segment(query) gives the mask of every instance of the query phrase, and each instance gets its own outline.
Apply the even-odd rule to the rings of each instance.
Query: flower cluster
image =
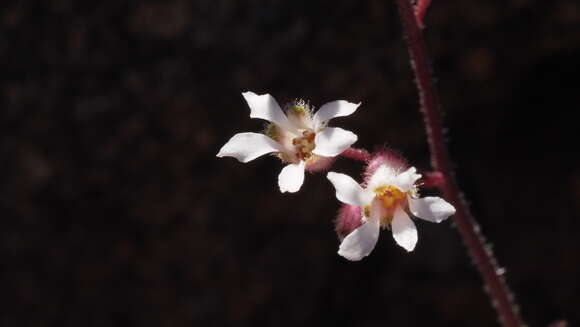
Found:
[[[410,167],[399,157],[387,152],[378,152],[367,164],[364,183],[360,184],[348,175],[332,172],[327,173],[327,177],[335,188],[337,199],[344,203],[336,220],[336,230],[342,241],[339,248],[338,254],[349,260],[360,260],[371,253],[377,242],[380,230],[387,228],[391,229],[395,242],[408,251],[413,251],[418,239],[416,228],[411,216],[432,222],[439,223],[455,213],[454,207],[439,197],[419,197],[417,183],[421,177],[415,167]],[[357,141],[357,136],[353,133],[337,127],[329,127],[328,122],[333,118],[351,115],[360,105],[341,100],[330,102],[322,106],[314,114],[308,103],[301,101],[295,101],[285,106],[283,111],[274,98],[268,94],[260,95],[246,91],[243,95],[250,108],[250,117],[263,119],[269,122],[263,133],[240,133],[233,136],[219,151],[218,157],[231,156],[242,162],[248,162],[266,154],[273,153],[286,165],[278,175],[278,184],[281,192],[297,192],[303,184],[305,170],[313,172],[329,168],[335,159]]]

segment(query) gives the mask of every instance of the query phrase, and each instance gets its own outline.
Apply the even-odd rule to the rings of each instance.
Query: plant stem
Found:
[[[371,156],[366,150],[362,149],[352,148],[348,148],[348,149],[341,153],[340,156],[367,163],[370,160]]]
[[[422,179],[420,181],[422,189],[423,188],[438,188],[443,184],[445,180],[443,175],[439,172],[437,171],[435,172],[421,172],[421,175],[423,175]]]
[[[414,8],[416,20],[418,25],[421,29],[424,28],[424,17],[427,10],[431,2],[431,0],[418,0]]]
[[[479,227],[470,212],[466,202],[455,180],[443,134],[440,107],[438,96],[434,88],[430,67],[430,61],[424,40],[414,10],[409,0],[396,0],[401,18],[411,59],[411,66],[415,75],[415,81],[419,92],[421,108],[425,123],[431,155],[431,163],[434,170],[440,172],[443,177],[443,182],[439,187],[446,199],[456,207],[456,213],[453,217],[459,232],[469,252],[485,282],[487,291],[503,325],[510,327],[520,326],[524,325],[512,296],[502,275],[504,269],[500,269],[490,247],[485,245],[485,238],[481,235]]]

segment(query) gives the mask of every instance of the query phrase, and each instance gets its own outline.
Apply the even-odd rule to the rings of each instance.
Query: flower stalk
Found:
[[[441,174],[442,182],[438,186],[444,196],[456,209],[456,213],[453,217],[459,232],[486,285],[486,289],[497,312],[501,323],[507,327],[524,326],[523,320],[520,316],[512,295],[502,275],[504,269],[500,269],[490,247],[486,246],[484,237],[480,234],[480,229],[471,213],[463,196],[455,180],[444,137],[441,118],[440,102],[434,87],[430,66],[430,61],[420,26],[427,7],[430,1],[419,1],[418,5],[423,7],[412,8],[410,0],[396,0],[404,31],[405,37],[411,60],[411,66],[414,73],[420,99],[420,109],[423,115],[431,154],[431,162],[433,169]]]
[[[424,28],[424,17],[428,8],[431,3],[431,0],[417,0],[417,1],[414,7],[416,19],[418,25],[421,29]]]
[[[367,162],[371,159],[371,155],[367,151],[363,149],[353,148],[351,147],[346,150],[340,154],[340,156],[363,162]]]
[[[427,172],[423,173],[423,177],[420,182],[421,182],[421,186],[425,188],[439,188],[445,181],[444,177],[440,172],[436,171],[437,172]]]

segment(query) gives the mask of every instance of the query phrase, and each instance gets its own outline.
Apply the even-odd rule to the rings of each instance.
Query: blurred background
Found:
[[[4,0],[0,6],[0,167],[4,173],[0,180],[0,326],[412,326],[495,326],[497,321],[480,279],[450,219],[439,225],[417,221],[420,243],[409,255],[384,231],[372,256],[353,264],[336,255],[338,242],[332,222],[340,205],[324,173],[308,176],[300,194],[280,194],[276,183],[281,164],[267,156],[247,164],[214,155],[234,133],[261,130],[265,123],[251,119],[241,92],[271,93],[281,104],[301,97],[317,107],[329,101],[343,99],[363,104],[353,117],[336,119],[333,124],[357,132],[360,147],[388,146],[397,149],[417,168],[429,170],[429,155],[413,79],[394,1],[276,1],[186,0],[144,1]],[[580,176],[577,114],[580,103],[580,1],[503,0],[473,1],[434,1],[426,17],[426,33],[444,109],[450,149],[461,187],[493,248],[530,326],[544,326],[560,318],[579,322]],[[358,176],[362,166],[343,158],[332,169]]]

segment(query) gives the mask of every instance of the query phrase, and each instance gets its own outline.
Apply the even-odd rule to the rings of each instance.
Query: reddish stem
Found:
[[[348,149],[341,153],[340,155],[344,157],[363,162],[367,162],[371,159],[371,155],[365,150],[364,149],[348,148]]]
[[[420,97],[421,109],[425,123],[431,155],[433,169],[440,172],[443,176],[444,181],[439,187],[446,199],[456,207],[456,213],[453,218],[460,234],[480,272],[485,282],[488,293],[503,325],[511,327],[523,326],[523,321],[520,316],[511,294],[502,275],[503,270],[498,265],[489,246],[487,246],[478,226],[470,212],[466,202],[455,180],[444,138],[440,110],[439,100],[434,88],[430,67],[430,61],[422,33],[418,25],[414,10],[409,0],[396,0],[401,18],[411,59],[411,63]]]
[[[424,28],[424,17],[428,8],[431,3],[431,0],[417,0],[417,2],[414,8],[415,15],[418,26],[422,29]]]
[[[420,174],[424,175],[423,176],[420,182],[421,183],[421,187],[428,188],[439,188],[445,181],[444,175],[439,172],[424,172]]]

